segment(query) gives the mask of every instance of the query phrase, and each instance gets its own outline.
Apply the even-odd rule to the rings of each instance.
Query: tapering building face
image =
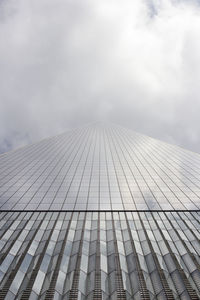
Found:
[[[133,132],[117,126],[110,126],[96,125],[68,132],[59,136],[44,140],[38,143],[0,156],[0,210],[101,210],[189,210],[195,210],[200,208],[200,155],[182,149]]]
[[[34,300],[39,299],[50,300],[112,300],[189,299],[196,300],[200,298],[200,155],[179,148],[114,125],[107,126],[98,124],[71,131],[66,133],[0,156],[0,300]]]

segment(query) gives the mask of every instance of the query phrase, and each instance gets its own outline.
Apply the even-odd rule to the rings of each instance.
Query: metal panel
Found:
[[[200,212],[132,212],[73,212],[36,212],[0,213],[1,226],[0,237],[0,300],[22,299],[20,300],[32,299],[58,300],[65,299],[74,300],[83,299],[87,300],[114,299],[122,300],[129,299],[190,299],[195,300],[200,299],[200,245],[199,241],[200,229]]]

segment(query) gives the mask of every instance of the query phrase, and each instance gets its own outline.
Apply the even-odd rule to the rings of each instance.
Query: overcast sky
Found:
[[[120,0],[0,0],[0,153],[65,131],[71,128],[96,121],[110,121],[162,140],[173,143],[200,153],[200,2],[193,0]]]

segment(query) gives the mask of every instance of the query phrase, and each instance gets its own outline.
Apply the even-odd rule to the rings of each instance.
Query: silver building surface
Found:
[[[96,124],[62,134],[5,154],[0,156],[0,299],[14,300],[37,299],[67,300],[142,299],[200,299],[200,155],[114,125]]]

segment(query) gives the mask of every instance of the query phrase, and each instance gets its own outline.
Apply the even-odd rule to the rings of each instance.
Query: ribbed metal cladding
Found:
[[[200,212],[179,212],[175,211],[165,212],[152,212],[148,211],[138,212],[63,212],[41,212],[0,212],[0,299],[13,300],[39,299],[50,300],[77,300],[81,299],[94,300],[116,299],[121,300],[139,299],[143,300],[156,299],[188,299],[196,300],[200,298]]]

